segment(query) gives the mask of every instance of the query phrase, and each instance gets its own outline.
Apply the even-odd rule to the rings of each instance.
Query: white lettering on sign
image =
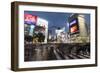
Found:
[[[76,23],[76,20],[73,20],[70,24],[70,26]]]

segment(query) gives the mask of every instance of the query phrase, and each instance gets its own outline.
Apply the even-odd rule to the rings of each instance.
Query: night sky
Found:
[[[50,26],[48,26],[50,30],[54,30],[56,28],[61,28],[66,27],[65,31],[68,31],[68,27],[67,23],[68,17],[73,13],[68,13],[54,12],[47,12],[33,11],[24,11],[25,14],[31,14],[39,17],[44,19],[48,21],[48,25]],[[85,15],[86,22],[89,29],[90,23],[90,14],[82,14]]]

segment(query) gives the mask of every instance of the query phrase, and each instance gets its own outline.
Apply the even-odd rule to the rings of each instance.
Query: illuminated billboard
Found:
[[[33,25],[31,24],[36,25],[37,20],[37,16],[34,16],[30,14],[24,14],[24,24],[29,24]]]
[[[35,25],[43,27],[44,29],[48,27],[48,21],[47,21],[44,19],[38,17],[37,20],[37,24]]]
[[[74,19],[71,21],[70,21],[69,25],[69,29],[71,34],[78,33],[79,32],[78,19],[76,18]]]

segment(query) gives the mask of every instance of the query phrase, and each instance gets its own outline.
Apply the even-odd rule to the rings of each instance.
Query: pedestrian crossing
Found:
[[[85,55],[79,54],[81,55],[76,55],[75,53],[71,54],[67,54],[66,56],[66,54],[62,54],[59,50],[54,49],[53,53],[54,53],[57,59],[58,60],[67,59],[65,60],[72,59],[86,59],[91,57],[89,55]],[[62,57],[63,55],[63,59]]]
[[[77,51],[77,47],[76,50],[71,48],[64,49],[62,48],[58,48],[60,47],[55,48],[54,46],[52,47],[48,47],[46,46],[45,48],[45,46],[41,48],[41,46],[36,47],[36,46],[31,47],[33,46],[30,47],[30,45],[26,45],[25,52],[25,58],[24,56],[25,61],[37,61],[52,60],[63,60],[78,59],[89,59],[90,57],[90,52],[81,50],[82,51],[78,50]]]

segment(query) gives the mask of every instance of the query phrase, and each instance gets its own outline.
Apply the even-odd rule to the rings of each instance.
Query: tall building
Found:
[[[86,23],[85,16],[81,14],[73,14],[68,18],[69,24],[69,30],[71,42],[73,43],[76,42],[74,43],[78,43],[81,42],[79,43],[89,42],[89,38],[88,40],[89,36],[88,32],[89,28],[88,30]]]
[[[37,24],[36,25],[44,28],[44,32],[43,32],[45,36],[44,43],[47,43],[48,33],[48,21],[44,19],[38,17],[37,22]],[[42,31],[41,30],[41,32],[42,32]]]
[[[87,36],[87,31],[88,33],[86,24],[85,20],[84,15],[78,15],[78,19],[79,27],[80,36],[85,37]]]

